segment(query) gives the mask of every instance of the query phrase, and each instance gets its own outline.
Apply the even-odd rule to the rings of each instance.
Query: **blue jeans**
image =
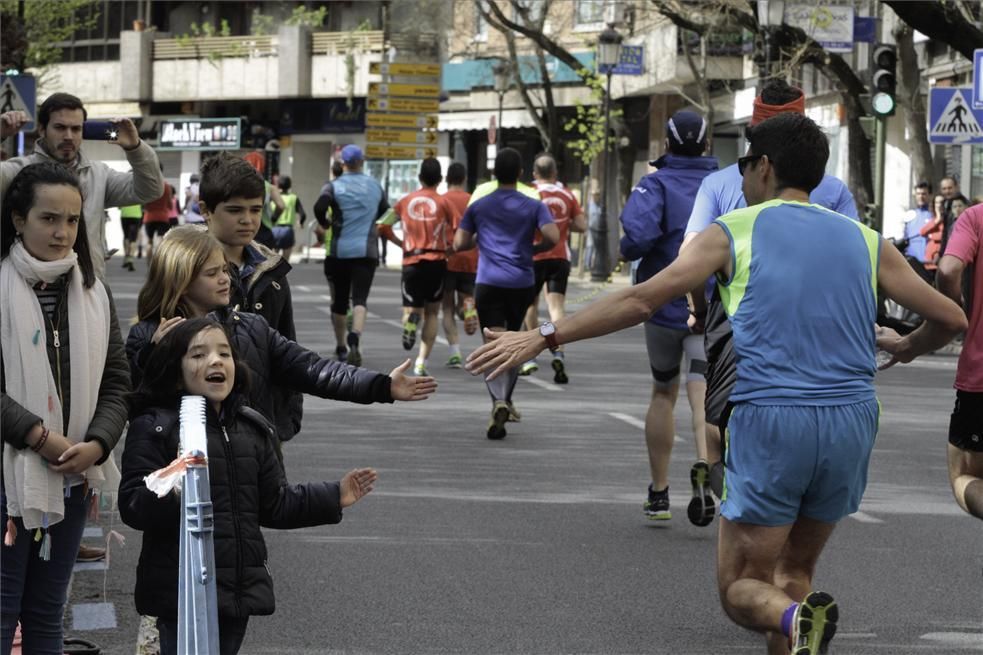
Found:
[[[220,655],[236,655],[239,651],[244,640],[249,618],[239,619],[219,616],[219,643]],[[177,655],[178,629],[177,620],[170,620],[158,618],[156,623],[158,628],[160,648],[160,655]]]
[[[17,537],[13,546],[0,546],[0,597],[2,604],[2,622],[0,626],[0,654],[9,655],[17,622],[22,624],[22,652],[43,655],[59,655],[64,652],[63,641],[63,618],[67,597],[67,591],[85,526],[89,499],[84,484],[71,488],[71,495],[65,498],[65,518],[50,528],[51,556],[49,562],[38,558],[41,542],[34,540],[34,531],[28,531],[19,517],[14,518],[17,529]],[[2,506],[0,530],[6,531],[7,514],[5,494],[0,493]]]

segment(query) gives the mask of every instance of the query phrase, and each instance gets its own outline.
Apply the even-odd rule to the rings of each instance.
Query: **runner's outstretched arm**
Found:
[[[730,241],[722,228],[711,226],[695,238],[692,246],[685,251],[668,267],[642,284],[624,289],[601,298],[579,311],[556,322],[556,336],[561,344],[604,335],[646,321],[657,308],[703,284],[708,277],[718,271],[729,275],[731,264]],[[474,374],[494,370],[488,379],[492,379],[507,370],[533,358],[547,346],[545,339],[535,330],[523,332],[491,332],[486,330],[483,335],[489,341],[468,356],[467,369]]]

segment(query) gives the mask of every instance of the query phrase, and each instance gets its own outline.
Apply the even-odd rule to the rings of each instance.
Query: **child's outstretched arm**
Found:
[[[374,484],[378,478],[378,474],[374,469],[368,468],[350,470],[340,481],[340,490],[341,494],[340,501],[342,508],[347,508],[354,504],[373,490]]]

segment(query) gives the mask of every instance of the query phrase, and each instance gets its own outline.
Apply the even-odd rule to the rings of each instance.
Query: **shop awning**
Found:
[[[495,109],[453,112],[443,112],[438,115],[438,131],[488,130],[490,123],[490,119],[494,116],[497,122],[498,111]],[[534,127],[535,123],[527,110],[523,109],[505,109],[502,113],[502,127],[511,129],[529,127]]]

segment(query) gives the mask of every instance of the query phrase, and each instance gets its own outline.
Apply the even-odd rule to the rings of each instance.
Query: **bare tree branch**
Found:
[[[930,38],[944,42],[968,59],[972,60],[974,49],[983,47],[983,31],[966,16],[959,4],[951,1],[917,1],[883,0],[904,22]]]

